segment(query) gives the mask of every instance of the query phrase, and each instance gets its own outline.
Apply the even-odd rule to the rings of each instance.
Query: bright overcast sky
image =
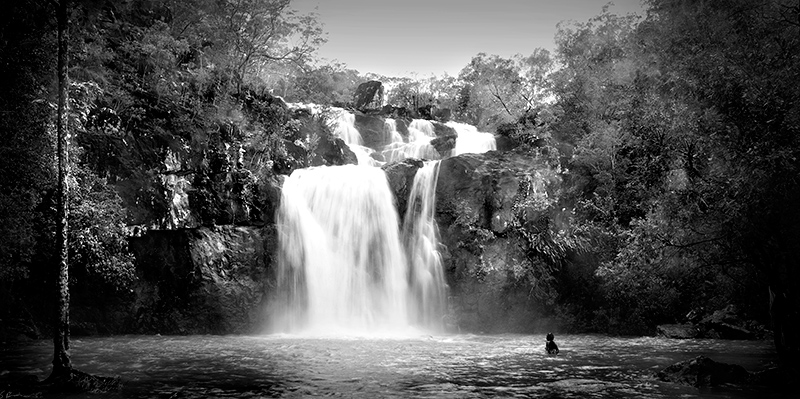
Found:
[[[369,72],[390,76],[407,76],[428,77],[433,74],[440,76],[445,72],[454,77],[479,52],[507,57],[517,53],[528,55],[538,46],[553,51],[557,23],[566,20],[582,22],[600,13],[607,0],[292,0],[292,7],[303,13],[316,11],[329,41],[321,47],[318,54],[324,60],[341,62],[363,74]],[[639,0],[614,0],[610,11],[619,14],[635,13],[644,14]]]

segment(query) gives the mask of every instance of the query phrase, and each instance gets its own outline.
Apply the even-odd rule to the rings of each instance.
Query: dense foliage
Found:
[[[136,1],[117,3],[87,0],[69,2],[69,117],[71,174],[69,178],[69,259],[76,300],[112,306],[107,295],[126,297],[136,280],[127,237],[148,228],[175,228],[200,225],[265,223],[273,216],[260,213],[272,192],[268,183],[275,171],[310,165],[307,153],[288,150],[292,145],[332,139],[329,127],[312,116],[295,122],[283,102],[269,95],[265,84],[276,71],[282,71],[299,93],[313,97],[313,85],[326,94],[329,88],[306,81],[313,71],[311,54],[323,39],[314,16],[298,15],[289,8],[289,1]],[[0,122],[3,136],[0,146],[0,218],[0,284],[4,300],[0,318],[32,314],[46,319],[50,314],[47,296],[29,296],[52,284],[57,256],[55,252],[56,175],[54,122],[56,97],[55,58],[56,23],[54,10],[48,2],[31,0],[9,4],[0,20],[2,85]]]

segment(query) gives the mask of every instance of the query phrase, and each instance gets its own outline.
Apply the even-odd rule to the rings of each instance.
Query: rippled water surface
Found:
[[[727,387],[701,390],[658,381],[653,376],[655,372],[678,361],[686,360],[702,354],[718,361],[739,364],[752,371],[764,368],[775,353],[769,342],[698,340],[676,340],[657,338],[619,338],[585,335],[562,335],[555,337],[562,352],[555,357],[544,353],[544,336],[490,335],[427,336],[408,338],[319,337],[313,338],[282,335],[264,336],[194,336],[178,337],[138,336],[74,339],[71,353],[74,366],[82,371],[123,377],[123,389],[112,397],[133,398],[189,398],[220,397],[233,398],[334,396],[365,398],[388,397],[437,398],[465,398],[494,396],[519,397],[661,397],[778,398],[780,394],[759,389]],[[43,341],[22,347],[6,348],[0,354],[0,371],[19,371],[35,373],[42,378],[48,375],[51,349],[50,342]]]

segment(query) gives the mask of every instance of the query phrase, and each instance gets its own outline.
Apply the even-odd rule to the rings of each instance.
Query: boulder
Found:
[[[657,373],[657,378],[662,381],[671,382],[698,387],[702,387],[717,386],[730,383],[739,384],[749,382],[750,374],[741,366],[717,362],[705,356],[699,356],[694,359],[681,362],[675,364],[667,367]]]
[[[380,109],[379,115],[389,118],[400,119],[411,119],[413,116],[411,112],[407,108],[403,107],[399,107],[391,105],[385,105]]]
[[[725,308],[714,312],[710,315],[702,319],[699,324],[706,332],[706,336],[711,338],[730,339],[752,340],[757,338],[757,334],[746,327],[746,321],[741,318],[735,305],[730,305]]]
[[[457,131],[453,128],[443,123],[436,121],[431,121],[434,128],[434,132],[437,137],[442,137],[457,136]]]
[[[680,339],[702,338],[702,332],[696,325],[690,324],[668,324],[666,325],[657,325],[657,335],[667,338]]]
[[[358,86],[354,95],[354,107],[359,110],[378,109],[382,107],[383,103],[384,91],[383,84],[379,81],[373,81],[375,80],[362,83]]]
[[[222,227],[175,230],[152,230],[141,236],[131,238],[130,247],[135,256],[138,276],[134,290],[136,299],[129,314],[130,331],[141,333],[182,334],[216,334],[253,333],[260,329],[264,316],[263,305],[269,289],[269,271],[276,248],[276,234],[273,226],[261,228],[226,226]]]
[[[326,138],[320,139],[314,151],[314,155],[311,162],[311,166],[316,166],[325,165],[330,166],[334,165],[357,164],[358,162],[356,156],[341,138],[331,136]]]

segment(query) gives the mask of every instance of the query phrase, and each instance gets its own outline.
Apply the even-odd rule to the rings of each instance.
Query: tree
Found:
[[[465,91],[461,94],[468,97],[460,100],[461,108],[458,112],[480,128],[491,128],[503,122],[513,122],[545,102],[548,90],[546,78],[551,71],[553,65],[548,51],[543,49],[535,49],[531,55],[526,57],[519,55],[509,58],[503,58],[496,55],[478,54],[471,61],[459,74],[459,79],[464,83]]]
[[[688,185],[676,199],[682,208],[688,209],[691,220],[701,221],[707,228],[686,236],[690,239],[680,244],[688,248],[714,249],[715,263],[722,265],[745,265],[758,273],[768,285],[769,308],[779,359],[782,365],[796,370],[800,352],[800,280],[798,275],[800,254],[797,202],[800,197],[800,160],[797,156],[800,151],[800,58],[800,6],[794,1],[777,0],[757,2],[735,0],[707,3],[655,0],[650,2],[651,16],[642,28],[648,46],[656,50],[656,59],[663,67],[663,93],[692,109],[692,131],[705,140],[708,145],[695,145],[684,150],[681,165],[688,178]],[[682,226],[690,233],[694,223]]]
[[[56,118],[58,178],[56,200],[57,205],[56,224],[56,248],[58,255],[58,263],[56,283],[57,302],[54,329],[54,348],[53,367],[51,378],[59,378],[71,374],[72,368],[69,353],[70,344],[69,331],[69,274],[68,251],[68,180],[69,172],[68,147],[69,133],[67,101],[68,103],[68,49],[69,35],[68,0],[50,0],[56,10],[57,28],[57,61],[58,101]]]
[[[232,71],[235,79],[240,85],[248,78],[258,77],[266,72],[273,63],[290,63],[304,69],[309,58],[319,45],[323,43],[322,31],[314,15],[297,15],[294,10],[289,8],[290,0],[197,0],[187,1],[173,0],[168,3],[172,18],[169,22],[172,31],[178,39],[187,39],[191,47],[204,53],[207,63]]]
[[[347,69],[343,64],[330,64],[319,66],[300,74],[293,79],[293,91],[286,100],[322,104],[346,104],[352,102],[355,91],[359,83],[364,80],[355,70]]]

